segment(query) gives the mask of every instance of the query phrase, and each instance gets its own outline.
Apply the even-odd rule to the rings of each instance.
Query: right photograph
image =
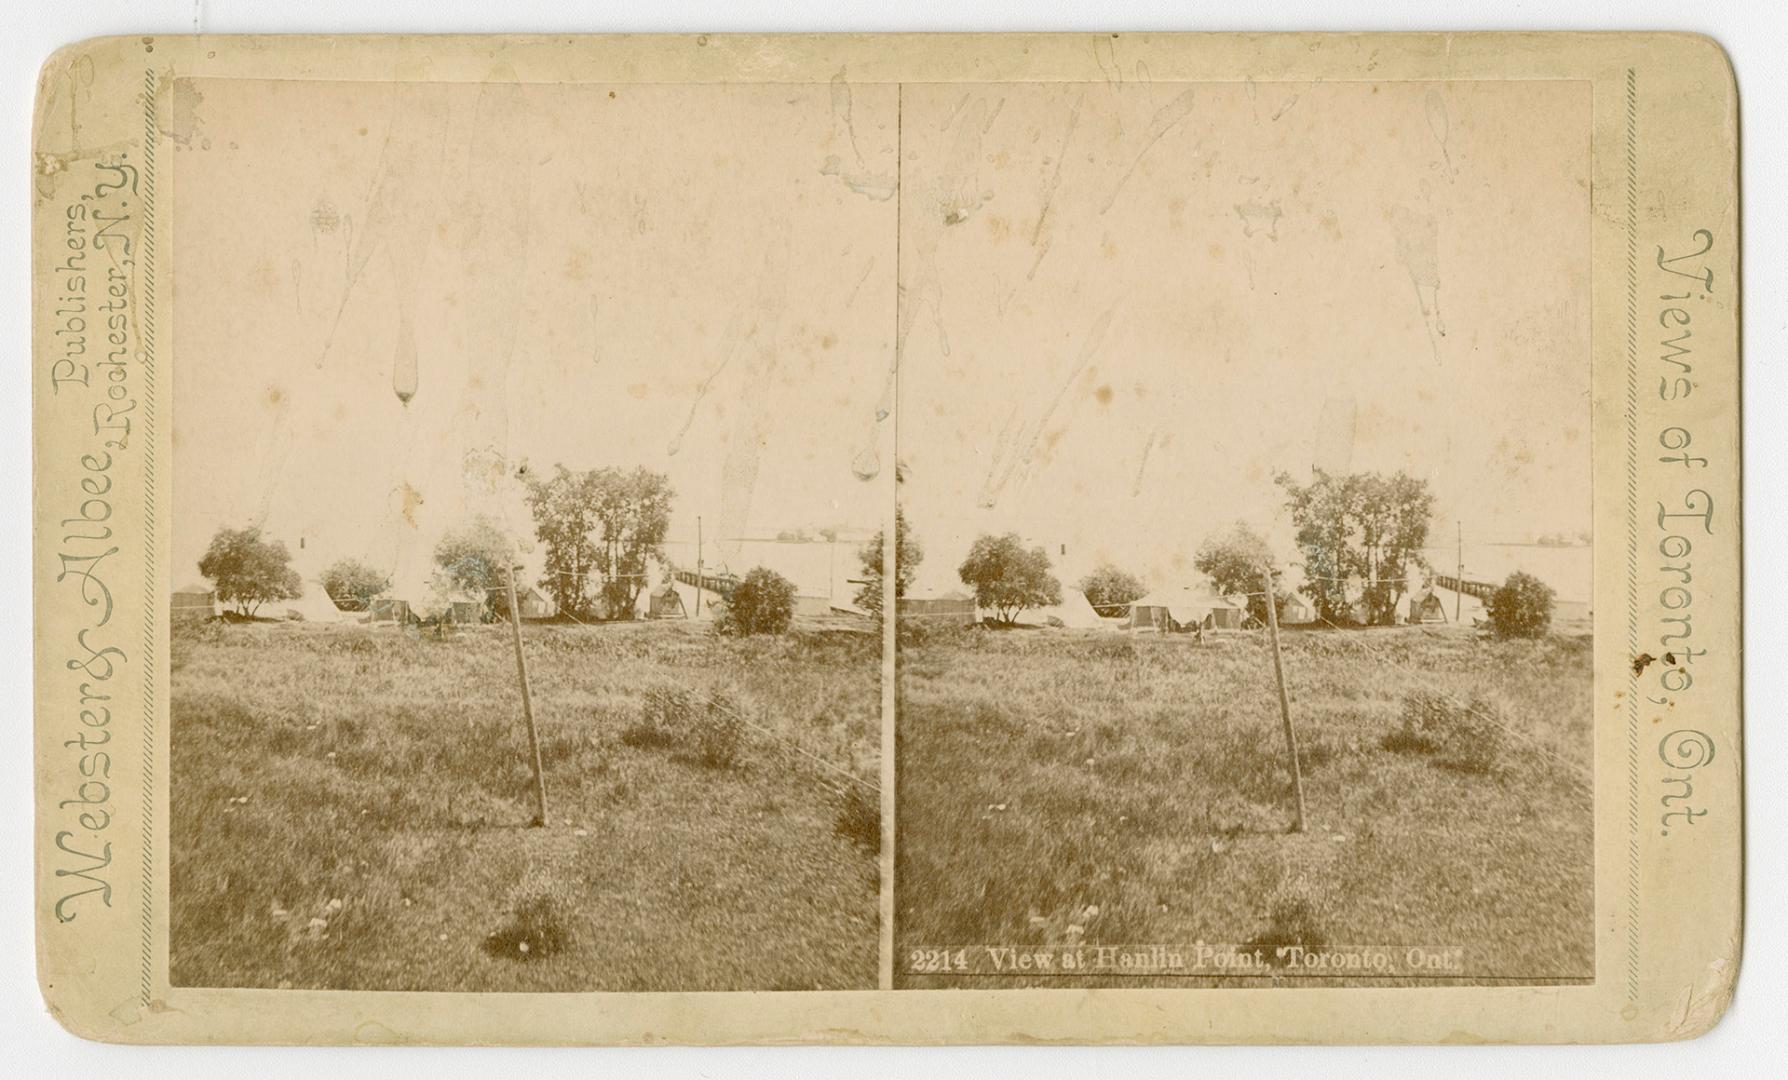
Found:
[[[1115,76],[1104,83],[904,84],[898,92],[898,452],[894,981],[898,988],[1497,985],[1590,983],[1595,978],[1592,654],[1590,87],[1573,81],[1159,83]]]

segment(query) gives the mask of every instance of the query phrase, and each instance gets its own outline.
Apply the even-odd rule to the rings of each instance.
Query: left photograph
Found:
[[[360,82],[177,80],[167,140],[174,209],[170,672],[169,966],[174,986],[427,991],[873,990],[879,958],[882,526],[892,511],[897,105],[895,87]]]

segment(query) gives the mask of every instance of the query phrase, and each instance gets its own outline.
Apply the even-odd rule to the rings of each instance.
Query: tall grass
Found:
[[[877,877],[875,859],[837,831],[834,789],[788,743],[848,767],[873,769],[879,745],[879,645],[872,630],[806,630],[774,639],[726,640],[676,624],[529,628],[527,642],[549,799],[549,827],[533,830],[529,763],[506,628],[474,628],[443,642],[384,628],[200,624],[173,633],[170,963],[176,985],[445,990],[745,989],[873,987],[877,975]],[[703,763],[699,746],[627,738],[647,707],[646,689],[676,682],[704,700],[723,699],[773,735],[739,743],[725,769]]]
[[[1186,639],[1057,631],[985,634],[903,645],[899,659],[899,810],[895,875],[897,956],[916,946],[1050,945],[1072,924],[1088,943],[1246,943],[1304,936],[1336,944],[1462,945],[1472,976],[1588,977],[1592,972],[1592,813],[1580,778],[1590,762],[1590,653],[1587,639],[1493,642],[1449,631],[1410,628],[1387,631],[1286,633],[1285,652],[1310,824],[1306,835],[1291,835],[1290,782],[1271,661],[1262,634],[1220,634],[1200,645]],[[1499,701],[1498,717],[1518,735],[1499,745],[1500,769],[1435,768],[1428,757],[1387,749],[1386,736],[1399,730],[1406,696],[1427,692]],[[951,985],[947,979],[911,977],[907,986]]]

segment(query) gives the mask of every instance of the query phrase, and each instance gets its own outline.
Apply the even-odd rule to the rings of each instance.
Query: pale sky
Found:
[[[891,500],[891,440],[878,430],[893,342],[895,201],[872,180],[894,172],[895,89],[816,86],[699,87],[352,84],[202,80],[182,87],[191,127],[176,156],[175,580],[187,580],[216,527],[259,521],[291,547],[308,535],[306,560],[364,557],[415,583],[439,534],[479,510],[506,513],[518,533],[533,531],[503,466],[644,466],[668,473],[677,493],[671,537],[727,540],[805,526],[875,530]],[[416,392],[406,408],[394,391],[394,374],[414,367]]]
[[[1416,472],[1439,495],[1438,540],[1463,518],[1469,543],[1589,528],[1589,90],[1566,82],[1247,84],[544,86],[198,80],[176,90],[174,579],[185,582],[216,527],[259,522],[284,540],[308,536],[307,561],[360,556],[415,581],[441,532],[485,510],[532,534],[507,472],[524,459],[532,468],[642,465],[668,473],[677,492],[672,538],[759,536],[806,525],[874,530],[892,497],[889,371],[902,334],[897,421],[905,506],[929,554],[920,580],[947,586],[975,534],[1013,530],[1050,547],[1068,580],[1108,557],[1165,585],[1183,578],[1199,540],[1241,518],[1286,538],[1275,469],[1307,476],[1312,464]]]
[[[899,436],[907,517],[929,552],[920,587],[959,587],[954,569],[977,533],[1013,531],[1047,546],[1067,581],[1109,557],[1160,586],[1185,581],[1199,541],[1240,518],[1273,534],[1291,555],[1276,469],[1307,478],[1312,467],[1406,470],[1429,479],[1438,499],[1436,538],[1451,545],[1458,516],[1470,543],[1589,528],[1591,516],[1589,297],[1589,91],[1583,83],[1503,81],[1478,83],[905,86],[903,93],[903,279],[906,297]]]

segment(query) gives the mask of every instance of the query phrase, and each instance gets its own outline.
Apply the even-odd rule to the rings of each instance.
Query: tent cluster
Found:
[[[1018,618],[1019,624],[1073,629],[1121,629],[1188,632],[1200,629],[1241,629],[1250,621],[1246,598],[1220,595],[1206,587],[1187,585],[1156,590],[1130,604],[1121,615],[1102,616],[1079,589],[1067,588],[1060,604],[1025,610]],[[985,614],[978,609],[973,594],[960,590],[910,593],[899,600],[899,617],[919,623],[973,625]],[[1306,598],[1294,593],[1282,607],[1281,623],[1292,624],[1314,622],[1316,610]]]

